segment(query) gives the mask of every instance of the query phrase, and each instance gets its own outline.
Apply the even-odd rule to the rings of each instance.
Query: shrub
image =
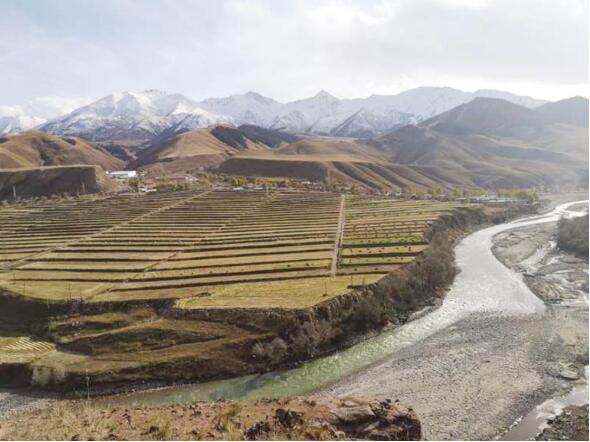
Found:
[[[589,215],[570,219],[566,218],[561,218],[558,224],[557,244],[560,249],[574,254],[578,256],[587,258],[589,251]]]

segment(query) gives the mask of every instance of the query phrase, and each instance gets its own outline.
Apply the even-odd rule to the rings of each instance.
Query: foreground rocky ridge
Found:
[[[188,405],[157,408],[115,408],[97,405],[91,401],[55,402],[44,409],[20,413],[0,420],[0,439],[19,440],[238,440],[345,440],[357,439],[380,440],[421,440],[421,424],[416,414],[412,409],[391,400],[378,401],[364,398],[352,398],[331,400],[312,398],[287,399],[246,402],[196,402]]]

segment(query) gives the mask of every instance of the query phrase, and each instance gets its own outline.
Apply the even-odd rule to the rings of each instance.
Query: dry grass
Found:
[[[358,276],[354,278],[338,276],[335,277],[309,278],[301,280],[294,280],[245,283],[234,285],[212,287],[203,289],[203,293],[209,293],[209,296],[199,296],[182,299],[177,302],[178,307],[187,309],[204,308],[226,308],[230,307],[243,308],[262,308],[269,307],[292,308],[304,308],[326,300],[348,291],[351,284],[360,283],[362,279]],[[383,275],[367,274],[362,277],[367,284],[377,281]]]
[[[49,342],[36,340],[28,336],[2,336],[0,339],[0,363],[27,363],[39,358],[55,349],[55,345]]]

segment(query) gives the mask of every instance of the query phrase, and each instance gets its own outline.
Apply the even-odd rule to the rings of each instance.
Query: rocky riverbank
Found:
[[[555,440],[566,440],[587,441],[589,436],[589,411],[588,404],[584,406],[574,406],[568,407],[557,417],[549,422],[547,428],[542,431],[535,439],[544,441]]]
[[[507,266],[524,275],[525,282],[535,294],[549,304],[575,304],[588,298],[588,262],[571,254],[560,251],[556,246],[556,237],[557,227],[556,223],[548,223],[500,233],[496,238],[493,251],[497,258]]]
[[[97,405],[92,401],[67,401],[55,402],[43,409],[22,413],[0,420],[0,439],[5,440],[349,440],[353,439],[384,440],[421,440],[421,425],[412,409],[390,400],[379,401],[360,398],[353,398],[328,400],[310,397],[246,402],[229,401],[197,402],[191,404],[156,408],[105,408]]]
[[[327,395],[339,397],[349,394],[363,394],[386,395],[395,393],[400,399],[413,405],[422,422],[426,439],[493,439],[510,427],[516,420],[544,400],[568,391],[572,385],[570,379],[579,378],[588,359],[588,313],[583,281],[588,274],[580,271],[581,263],[572,261],[567,257],[560,257],[554,284],[561,284],[561,299],[570,301],[557,303],[547,297],[547,306],[544,313],[521,315],[518,310],[510,311],[510,304],[499,304],[505,300],[493,296],[482,304],[483,310],[474,308],[472,313],[424,339],[406,347],[377,364],[337,383],[323,392]],[[535,229],[529,227],[516,231],[526,244],[513,237],[503,242],[502,236],[497,236],[496,256],[503,256],[505,264],[519,272],[531,272],[531,263],[537,263],[537,258],[533,256],[541,245],[545,247],[548,237],[537,238]],[[482,278],[453,303],[454,308],[471,310],[469,297],[479,298],[482,288],[492,293],[503,290],[492,281]],[[436,316],[431,314],[423,318],[421,324],[409,324],[408,332],[399,339],[412,333],[412,328],[436,328]],[[547,278],[551,272],[547,271],[543,274]]]

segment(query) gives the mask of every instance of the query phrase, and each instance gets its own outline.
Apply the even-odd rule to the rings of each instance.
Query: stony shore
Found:
[[[557,417],[550,422],[548,427],[540,434],[536,438],[536,440],[566,440],[587,441],[589,436],[589,411],[588,404],[584,406],[576,406],[568,407]]]
[[[520,417],[544,400],[567,391],[571,388],[571,379],[581,377],[583,366],[588,363],[588,304],[581,298],[585,287],[587,296],[587,273],[580,271],[580,266],[587,265],[555,251],[551,256],[553,267],[546,268],[530,282],[529,287],[548,303],[545,314],[525,317],[504,317],[496,315],[472,314],[417,344],[406,348],[370,368],[341,381],[326,390],[324,394],[331,396],[343,396],[348,394],[389,395],[393,393],[402,400],[413,405],[422,423],[425,439],[492,439],[502,434]],[[555,230],[555,224],[534,226],[496,236],[494,251],[504,264],[522,273],[528,272],[533,275],[531,264],[539,265],[539,260],[534,255],[540,246],[546,244]],[[557,290],[547,290],[547,284],[553,284]],[[541,294],[552,293],[551,297]]]

